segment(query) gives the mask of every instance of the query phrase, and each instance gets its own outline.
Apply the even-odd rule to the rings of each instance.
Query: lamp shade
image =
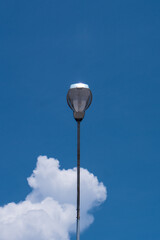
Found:
[[[73,110],[75,119],[77,120],[75,116],[80,116],[82,117],[79,117],[83,119],[85,111],[87,110],[90,105],[92,100],[92,95],[91,90],[90,90],[88,85],[86,84],[80,83],[76,83],[78,84],[73,84],[71,85],[67,95],[67,102],[70,108]]]

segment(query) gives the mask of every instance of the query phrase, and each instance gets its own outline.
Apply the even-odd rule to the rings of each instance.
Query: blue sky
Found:
[[[82,235],[81,239],[122,240],[131,239],[160,240],[160,232],[159,224],[160,216],[160,195],[159,184],[160,158],[159,143],[160,129],[159,125],[160,119],[159,97],[160,75],[160,2],[148,0],[130,1],[125,0],[99,1],[71,1],[35,0],[31,1],[1,0],[0,5],[0,143],[0,205],[23,200],[30,191],[26,178],[29,177],[35,167],[38,155],[45,155],[58,158],[62,168],[73,168],[76,164],[76,123],[66,102],[66,94],[71,83],[82,82],[89,84],[93,94],[93,101],[81,125],[81,166],[92,172],[107,186],[108,194],[107,202],[94,211],[95,221]]]

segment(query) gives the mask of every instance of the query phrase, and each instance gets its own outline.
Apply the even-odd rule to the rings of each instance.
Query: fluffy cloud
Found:
[[[26,197],[25,201],[19,202],[18,204],[14,203],[10,203],[0,208],[0,240],[54,240],[69,240],[69,234],[75,231],[76,215],[76,168],[66,170],[64,169],[60,170],[59,161],[53,158],[48,158],[45,156],[40,156],[38,159],[36,168],[28,179],[28,183],[32,189],[31,193]],[[102,203],[106,198],[106,189],[102,183],[99,183],[97,177],[90,173],[85,169],[81,168],[81,230],[82,230],[89,226],[93,221],[93,216],[88,212],[94,207]]]

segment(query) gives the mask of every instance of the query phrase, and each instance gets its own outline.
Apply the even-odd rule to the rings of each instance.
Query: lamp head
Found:
[[[67,102],[69,106],[73,111],[74,117],[76,121],[81,121],[84,117],[85,112],[88,108],[90,105],[92,101],[92,95],[91,90],[90,90],[88,85],[86,84],[80,83],[76,83],[71,85],[67,95]]]

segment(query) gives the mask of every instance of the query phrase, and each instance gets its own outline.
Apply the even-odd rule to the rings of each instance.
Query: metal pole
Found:
[[[80,121],[77,121],[77,240],[80,240]]]

